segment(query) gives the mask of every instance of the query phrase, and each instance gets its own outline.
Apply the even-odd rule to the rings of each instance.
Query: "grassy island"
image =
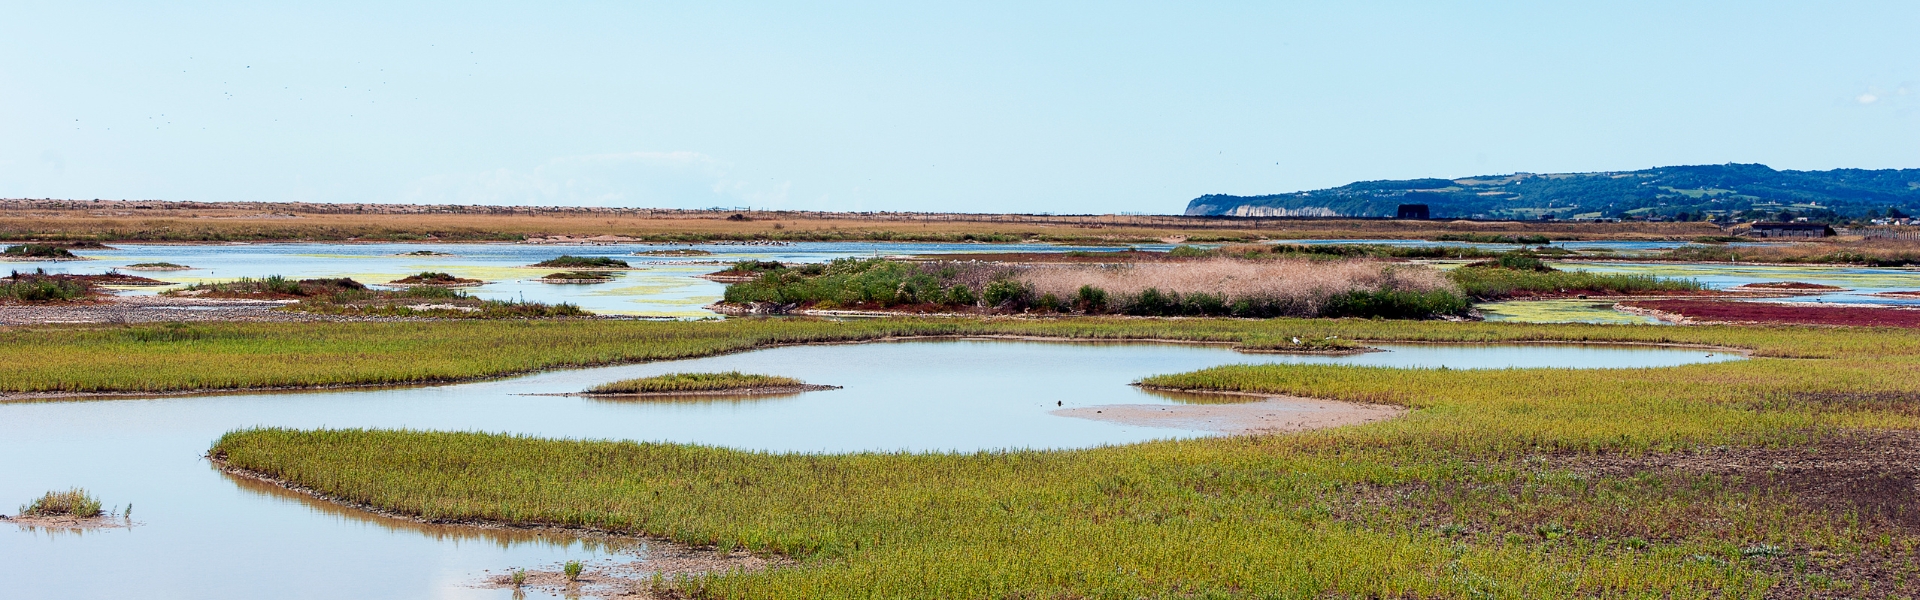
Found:
[[[572,269],[627,269],[631,266],[625,261],[608,257],[583,257],[568,255],[561,256],[536,263],[532,267]]]
[[[614,277],[608,273],[587,271],[576,271],[574,272],[563,272],[553,273],[540,277],[539,281],[546,283],[579,284],[612,282]]]
[[[170,271],[177,270],[188,270],[192,267],[169,262],[146,262],[131,264],[124,268],[135,270]]]
[[[796,388],[808,385],[799,380],[785,377],[742,373],[735,371],[719,373],[676,373],[611,382],[592,387],[585,393],[599,395],[646,394],[666,394],[696,392],[735,391],[754,389],[781,388]]]
[[[63,246],[48,244],[24,244],[8,246],[0,251],[0,257],[27,260],[74,260],[80,258]]]
[[[271,276],[259,279],[245,278],[233,281],[190,285],[183,289],[165,292],[168,296],[228,299],[266,300],[294,300],[283,310],[347,316],[420,317],[478,319],[515,319],[589,316],[587,312],[567,303],[554,304],[480,299],[444,285],[411,285],[399,290],[376,290],[349,278],[323,278],[294,280],[279,276]]]
[[[389,282],[392,284],[410,286],[440,286],[447,287],[470,286],[484,284],[482,280],[457,277],[448,273],[427,271],[412,275]]]
[[[64,492],[50,491],[26,505],[21,506],[18,512],[20,516],[37,517],[65,517],[88,518],[96,517],[102,515],[102,502],[95,498],[84,489],[74,488]]]

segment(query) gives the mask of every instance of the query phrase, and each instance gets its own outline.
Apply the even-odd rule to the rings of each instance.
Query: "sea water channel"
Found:
[[[8,596],[88,598],[513,598],[510,590],[477,587],[487,573],[516,568],[552,569],[563,560],[632,561],[635,548],[557,535],[416,524],[355,511],[220,473],[201,456],[217,437],[233,429],[264,426],[401,428],[512,433],[554,438],[680,442],[779,452],[933,451],[1072,448],[1211,435],[1200,431],[1147,428],[1055,415],[1055,409],[1116,404],[1178,404],[1127,385],[1143,376],[1240,363],[1315,363],[1415,368],[1648,368],[1743,359],[1739,354],[1686,348],[1544,345],[1387,345],[1384,352],[1345,356],[1246,355],[1218,345],[943,340],[786,347],[697,359],[561,371],[455,385],[316,392],[0,403],[0,501],[23,502],[48,490],[85,487],[110,506],[133,504],[131,529],[51,530],[0,523],[0,566]],[[844,388],[764,399],[617,400],[528,394],[572,392],[606,381],[672,372],[729,370],[788,376]]]

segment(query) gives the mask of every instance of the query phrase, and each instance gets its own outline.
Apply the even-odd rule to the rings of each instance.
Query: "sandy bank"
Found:
[[[1277,396],[1268,394],[1216,393],[1208,392],[1209,396],[1251,396],[1263,399],[1248,402],[1224,404],[1182,404],[1176,405],[1128,404],[1081,407],[1051,411],[1056,415],[1104,421],[1128,425],[1208,431],[1234,435],[1293,432],[1375,422],[1404,415],[1409,409],[1397,406],[1362,404],[1289,396]]]

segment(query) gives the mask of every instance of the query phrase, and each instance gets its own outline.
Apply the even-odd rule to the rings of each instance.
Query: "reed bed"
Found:
[[[911,309],[991,313],[1028,312],[1153,316],[1342,317],[1424,318],[1464,313],[1469,304],[1441,274],[1427,267],[1366,260],[1317,261],[1293,259],[1253,260],[1212,258],[1180,262],[1139,262],[1116,265],[1010,265],[962,262],[902,262],[883,259],[840,259],[825,265],[773,266],[750,281],[729,285],[723,300],[735,304],[770,303],[808,308]]]
[[[1733,477],[1655,471],[1615,473],[1577,470],[1577,459],[1724,447],[1801,447],[1855,428],[1920,428],[1920,413],[1897,404],[1755,402],[1838,391],[1862,397],[1920,397],[1920,339],[1891,331],[1860,329],[1493,325],[1426,322],[1189,321],[1176,327],[1195,337],[1315,332],[1350,339],[1666,341],[1747,347],[1761,359],[1717,364],[1630,370],[1519,369],[1482,371],[1297,365],[1238,366],[1150,378],[1144,383],[1189,388],[1295,394],[1409,406],[1416,411],[1399,420],[1305,434],[1204,439],[1066,451],[810,454],[749,452],[678,444],[543,440],[509,435],[408,431],[254,429],[229,433],[211,448],[222,460],[349,500],[431,519],[477,519],[596,527],[666,536],[681,542],[787,555],[799,561],[797,568],[662,581],[674,593],[700,598],[1078,598],[1573,597],[1759,598],[1799,589],[1810,595],[1902,596],[1918,581],[1915,533],[1878,523],[1866,509],[1804,504],[1795,496]],[[1885,578],[1847,581],[1835,563],[1876,555]]]
[[[777,387],[789,387],[805,385],[802,381],[793,378],[754,374],[746,374],[736,371],[717,373],[673,373],[648,377],[622,380],[599,385],[586,390],[590,394],[646,394],[714,391]]]
[[[1045,265],[1023,269],[1015,276],[1041,298],[1048,296],[1089,305],[1100,295],[1125,314],[1232,314],[1238,316],[1357,316],[1418,317],[1465,312],[1466,304],[1442,273],[1426,267],[1367,260],[1320,261],[1292,259],[1262,260],[1213,259],[1178,263],[1148,262],[1115,266]],[[1404,299],[1407,307],[1390,305]]]

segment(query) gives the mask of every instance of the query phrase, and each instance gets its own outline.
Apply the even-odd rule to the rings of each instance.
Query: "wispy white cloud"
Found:
[[[703,153],[687,151],[666,152],[632,152],[555,157],[529,169],[501,169],[430,176],[415,181],[402,192],[400,201],[417,203],[667,207],[694,208],[741,205],[784,206],[791,183],[757,184],[730,175],[731,165]]]

